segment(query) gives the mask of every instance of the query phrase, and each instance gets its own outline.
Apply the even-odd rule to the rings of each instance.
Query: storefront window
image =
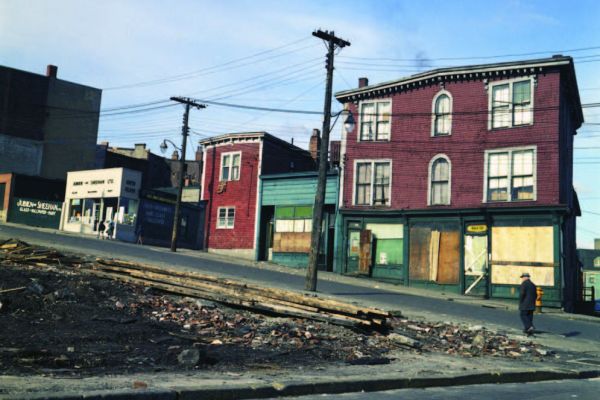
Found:
[[[403,224],[393,224],[371,223],[367,223],[364,228],[371,231],[374,260],[374,265],[403,265],[403,240],[404,228]]]
[[[83,213],[82,210],[82,200],[80,199],[71,199],[70,206],[69,222],[77,222],[81,221]]]
[[[492,258],[491,262],[492,270],[492,284],[501,284],[516,285],[520,284],[520,275],[525,272],[529,273],[533,282],[539,286],[553,286],[555,273],[554,256],[554,239],[553,226],[493,226],[492,231]]]
[[[459,227],[458,223],[449,222],[447,223],[430,222],[413,223],[410,228],[410,261],[409,276],[411,280],[433,282],[439,284],[458,284],[459,280],[460,248],[459,250],[460,240]]]
[[[121,198],[119,206],[118,215],[117,220],[119,224],[128,225],[135,225],[140,201],[126,198]]]

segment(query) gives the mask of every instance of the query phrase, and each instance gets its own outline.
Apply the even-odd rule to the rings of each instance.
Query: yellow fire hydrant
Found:
[[[535,304],[536,308],[536,313],[542,313],[542,297],[544,293],[542,288],[538,286],[537,288],[536,286],[536,300]]]

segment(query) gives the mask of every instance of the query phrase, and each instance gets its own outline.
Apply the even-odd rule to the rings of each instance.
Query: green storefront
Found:
[[[260,188],[259,215],[257,219],[257,260],[271,261],[279,264],[296,268],[306,268],[310,246],[310,237],[312,229],[313,207],[317,184],[317,172],[304,172],[266,175],[261,176]],[[323,219],[321,247],[319,255],[319,268],[325,270],[333,270],[334,266],[336,218],[338,191],[338,176],[337,171],[330,171],[327,176],[326,194]]]
[[[61,202],[29,198],[13,197],[10,202],[10,206],[7,221],[15,223],[47,228],[59,229],[63,202]]]
[[[529,272],[534,282],[544,290],[544,305],[559,306],[563,298],[564,280],[563,276],[565,264],[561,259],[562,217],[559,209],[540,208],[535,210],[469,210],[429,212],[405,212],[373,210],[340,210],[336,271],[343,274],[365,276],[394,283],[480,297],[514,299],[518,297],[521,272]]]

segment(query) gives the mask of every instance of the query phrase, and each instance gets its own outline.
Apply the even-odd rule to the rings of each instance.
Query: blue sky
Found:
[[[358,76],[368,76],[371,83],[398,78],[435,67],[548,56],[559,52],[574,56],[582,103],[600,102],[600,28],[600,2],[596,1],[283,1],[135,1],[1,0],[0,5],[0,64],[44,74],[46,64],[58,65],[60,78],[104,89],[102,107],[106,109],[167,99],[175,94],[234,103],[311,110],[322,110],[325,71],[323,59],[325,50],[322,43],[309,35],[316,28],[331,29],[353,44],[336,57],[335,91],[355,86]],[[200,137],[235,131],[265,130],[306,148],[311,129],[322,127],[318,116],[248,111],[211,106],[191,114],[193,148]],[[575,183],[584,212],[578,223],[578,246],[590,248],[594,237],[600,237],[600,189],[597,178],[600,165],[600,125],[585,124],[576,137]],[[162,137],[180,142],[181,106],[175,106],[134,113],[107,112],[101,119],[99,139],[124,146],[145,141],[156,153]],[[600,123],[600,108],[589,108],[584,111],[587,123]],[[518,54],[544,52],[538,55],[483,59],[478,57]],[[351,57],[407,59],[403,61],[362,60]],[[231,61],[266,51],[258,56],[223,65]],[[469,58],[464,60],[439,60],[457,57]],[[142,82],[158,81],[150,85],[138,85]],[[564,50],[598,47],[583,51]]]

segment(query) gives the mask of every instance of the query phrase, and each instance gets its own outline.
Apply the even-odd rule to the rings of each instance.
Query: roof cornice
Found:
[[[508,72],[522,74],[532,74],[542,72],[545,68],[552,67],[560,67],[572,65],[572,58],[567,56],[557,56],[550,58],[522,61],[466,66],[436,69],[395,80],[349,90],[337,92],[335,96],[338,101],[343,102],[359,100],[365,97],[388,95],[403,90],[408,90],[432,84],[453,80],[463,80],[484,79],[505,76]]]

